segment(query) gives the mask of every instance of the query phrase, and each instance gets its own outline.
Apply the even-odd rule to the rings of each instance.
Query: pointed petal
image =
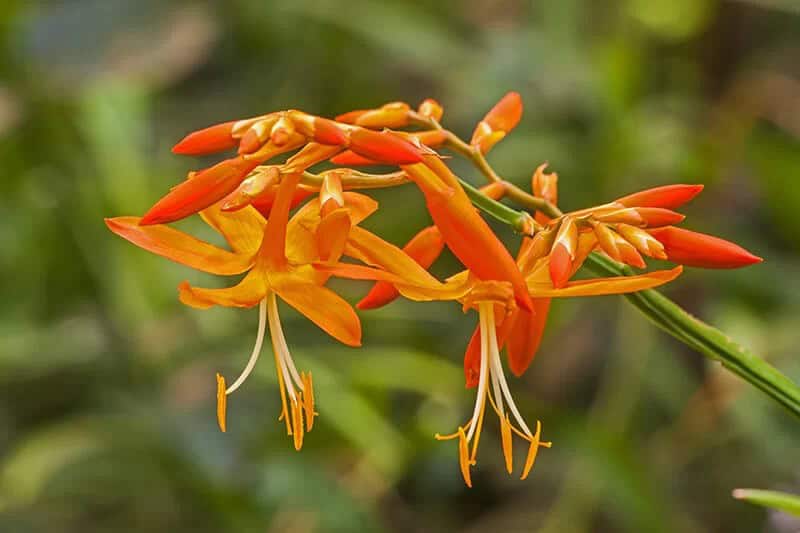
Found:
[[[286,302],[330,335],[348,346],[361,346],[361,327],[359,319],[350,304],[329,289],[318,285],[294,281],[290,274],[273,274],[269,276],[274,291]]]
[[[437,259],[443,250],[444,244],[441,234],[436,226],[430,226],[418,232],[404,247],[403,251],[413,259],[422,267],[426,269]],[[399,294],[396,288],[388,282],[377,282],[370,291],[356,306],[360,309],[371,309],[383,306],[394,300]]]
[[[222,199],[236,188],[246,175],[258,165],[258,161],[251,161],[239,157],[227,160],[198,173],[191,178],[179,184],[163,197],[142,217],[141,224],[146,225],[171,222],[178,220],[204,209]]]
[[[399,248],[364,229],[359,227],[353,227],[350,232],[345,254],[370,265],[378,266],[383,269],[398,276],[404,283],[422,286],[435,286],[440,283],[413,259]]]
[[[249,206],[234,212],[223,212],[219,203],[200,212],[201,216],[206,223],[213,228],[225,238],[231,248],[236,252],[253,256],[260,246],[266,224],[266,220],[253,208]]]
[[[185,281],[179,285],[179,297],[182,303],[195,308],[204,309],[217,305],[228,307],[252,307],[259,303],[266,295],[268,289],[263,271],[255,269],[250,271],[240,283],[232,287],[219,289],[213,289],[193,287]]]
[[[521,376],[527,369],[537,352],[545,329],[551,301],[549,298],[533,298],[534,313],[523,310],[519,310],[516,316],[510,333],[506,341],[508,360],[511,371],[517,376]]]
[[[476,326],[465,351],[464,362],[465,384],[466,388],[473,388],[477,386],[479,381],[479,375],[481,351],[481,342],[480,325]]]
[[[289,174],[283,176],[264,234],[261,247],[258,255],[272,268],[282,267],[286,262],[286,236],[288,217],[294,193],[301,178],[301,174]]]
[[[378,161],[384,164],[397,165],[411,164],[421,162],[423,151],[405,138],[388,130],[379,132],[366,129],[356,129],[350,135],[350,149],[361,156]]]
[[[579,296],[591,296],[628,293],[653,288],[664,284],[678,277],[683,270],[680,266],[670,270],[661,270],[633,276],[624,276],[576,281],[568,283],[564,288],[558,289],[543,283],[529,283],[529,290],[534,298],[574,297]]]
[[[342,207],[330,212],[320,220],[316,235],[320,259],[324,261],[338,261],[344,250],[345,246],[351,226],[351,220],[347,208]]]
[[[549,270],[550,278],[554,287],[559,288],[565,286],[569,279],[572,269],[572,259],[568,250],[562,243],[556,243],[551,252],[549,259]]]
[[[251,267],[253,263],[252,254],[238,253],[233,253],[197,239],[185,233],[163,225],[141,226],[139,217],[118,217],[104,220],[111,231],[139,247],[156,254],[192,268],[217,275],[233,275],[242,273]]]

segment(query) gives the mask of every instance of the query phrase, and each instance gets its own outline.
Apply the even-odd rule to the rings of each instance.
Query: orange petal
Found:
[[[325,215],[320,221],[316,235],[319,253],[319,258],[324,261],[337,261],[343,253],[351,226],[351,219],[347,209],[343,207],[330,212]]]
[[[172,148],[172,153],[183,155],[200,155],[213,153],[230,149],[237,145],[237,141],[232,135],[233,128],[237,121],[231,121],[212,126],[190,133],[179,142]]]
[[[186,217],[210,206],[223,198],[235,189],[244,178],[250,172],[258,165],[257,161],[246,160],[240,157],[223,161],[212,167],[198,173],[191,178],[179,184],[163,197],[145,214],[140,223],[146,225],[171,222]]]
[[[253,255],[258,249],[263,238],[266,221],[254,208],[249,207],[233,212],[223,212],[218,203],[200,212],[201,216],[206,223],[222,235],[234,251],[242,254]]]
[[[348,243],[345,251],[347,255],[370,265],[377,266],[397,276],[404,283],[422,286],[435,286],[441,284],[411,257],[399,248],[366,230],[359,227],[353,227],[350,232]]]
[[[523,277],[510,254],[485,221],[477,212],[461,187],[456,177],[437,156],[425,156],[425,167],[414,165],[402,167],[420,188],[425,196],[428,210],[434,222],[439,229],[448,247],[461,262],[481,280],[509,281],[514,288],[516,301],[522,308],[531,309],[531,304]],[[443,193],[426,185],[424,168],[431,169],[450,193]]]
[[[500,131],[509,132],[515,128],[521,119],[523,108],[521,97],[518,93],[512,91],[503,96],[487,114],[483,120],[489,124],[493,130]]]
[[[361,327],[359,319],[350,304],[329,289],[318,285],[294,281],[290,274],[273,274],[269,276],[274,291],[286,302],[330,335],[348,346],[361,346]]]
[[[301,174],[289,174],[283,176],[266,227],[259,256],[264,259],[271,269],[276,269],[286,264],[286,230],[289,212],[296,188],[301,178]]]
[[[403,251],[407,254],[422,267],[426,269],[437,259],[443,250],[444,244],[441,234],[436,226],[429,226],[416,234],[404,247]],[[371,309],[383,306],[394,300],[399,294],[396,288],[388,282],[377,282],[370,291],[356,306],[360,309]]]
[[[545,329],[551,301],[549,298],[534,298],[533,302],[535,313],[523,310],[517,312],[512,328],[506,342],[506,346],[510,370],[517,376],[521,376],[529,366],[537,352]]]
[[[264,193],[252,199],[251,206],[265,217],[269,217],[278,191],[278,185],[267,189]],[[314,191],[302,188],[297,188],[294,192],[289,210],[293,209],[314,193]]]
[[[406,127],[409,122],[409,112],[410,108],[408,104],[401,102],[392,102],[379,108],[366,111],[357,116],[354,123],[363,127],[372,129],[391,128],[393,129]]]
[[[705,234],[670,226],[649,230],[650,234],[663,244],[669,261],[685,265],[704,268],[727,269],[738,268],[762,262],[762,258],[758,257],[741,247],[731,242]]]
[[[197,288],[184,281],[179,286],[179,297],[182,303],[195,308],[206,309],[215,305],[230,307],[252,307],[259,303],[266,295],[268,289],[263,271],[256,269],[250,271],[240,283],[232,287],[220,289]]]
[[[233,253],[197,239],[187,234],[169,227],[160,225],[144,226],[139,225],[140,218],[136,217],[118,217],[104,220],[111,231],[132,243],[148,251],[198,270],[219,275],[234,275],[244,272],[252,266],[254,256],[242,253]]]
[[[691,200],[703,190],[704,185],[696,184],[676,184],[653,188],[630,194],[615,201],[627,207],[656,207],[670,209],[675,209],[683,205]]]
[[[346,145],[348,140],[345,131],[333,121],[319,117],[313,117],[313,128],[312,137],[314,141],[323,144],[341,146]]]
[[[529,283],[530,292],[534,298],[572,297],[583,296],[592,296],[629,293],[656,287],[671,281],[679,276],[683,270],[680,266],[670,270],[661,270],[633,276],[624,276],[576,281],[568,283],[565,287],[558,289],[543,283]]]
[[[465,351],[464,360],[464,368],[466,388],[473,388],[477,386],[479,381],[481,349],[481,340],[480,327],[476,326]]]

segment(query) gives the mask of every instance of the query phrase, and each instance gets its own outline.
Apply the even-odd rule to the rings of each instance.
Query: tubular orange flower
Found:
[[[283,177],[268,222],[250,206],[234,212],[222,212],[218,204],[201,212],[202,218],[228,241],[231,251],[216,247],[172,228],[160,225],[142,226],[137,217],[121,217],[105,220],[110,230],[144,249],[199,270],[220,275],[248,273],[235,287],[220,289],[195,288],[184,282],[179,287],[181,302],[194,307],[206,308],[216,305],[235,307],[259,307],[259,326],[256,343],[246,367],[235,381],[226,387],[224,377],[218,376],[218,417],[221,430],[225,431],[226,397],[239,388],[252,371],[259,356],[267,325],[270,331],[281,393],[282,409],[281,415],[297,449],[302,445],[303,433],[312,429],[315,414],[311,375],[298,372],[288,349],[279,319],[276,295],[303,314],[331,336],[349,346],[360,346],[361,330],[359,320],[349,304],[323,285],[329,277],[313,269],[312,263],[320,259],[316,237],[320,221],[320,204],[318,200],[310,201],[287,223],[290,206],[300,175],[292,174]],[[345,192],[341,195],[352,224],[357,224],[377,208],[374,201],[356,193]]]
[[[476,404],[469,422],[450,435],[436,435],[441,440],[458,439],[461,472],[467,485],[471,486],[470,467],[475,464],[479,438],[484,419],[487,400],[499,418],[507,465],[512,467],[509,431],[528,442],[529,452],[522,474],[523,480],[532,468],[539,446],[549,447],[550,443],[541,441],[541,425],[537,423],[535,432],[530,430],[514,402],[504,375],[499,353],[507,339],[511,347],[509,364],[515,373],[522,373],[532,358],[538,345],[543,324],[534,321],[535,314],[529,314],[516,329],[515,321],[520,311],[513,285],[506,280],[481,280],[469,270],[456,274],[443,283],[438,282],[419,264],[397,247],[360,228],[353,228],[349,235],[345,254],[371,266],[342,263],[318,263],[314,266],[323,273],[354,279],[371,279],[390,283],[404,296],[413,300],[459,300],[465,309],[477,309],[479,313],[479,332],[474,335],[465,359],[465,371],[468,384],[477,386]],[[544,256],[533,262],[524,277],[527,289],[546,316],[550,298],[628,293],[655,287],[672,280],[680,274],[681,267],[668,271],[658,271],[637,276],[568,282],[561,288],[554,286],[549,275],[549,256]],[[577,270],[597,243],[592,233],[584,233],[576,244],[571,274]]]
[[[390,102],[376,109],[362,110],[353,111],[337,116],[335,120],[342,122],[373,129],[392,128],[400,128],[408,125],[410,107],[407,103],[401,102]]]
[[[512,285],[518,305],[526,309],[531,309],[531,303],[521,275],[513,259],[503,245],[475,209],[453,173],[437,156],[425,156],[423,164],[405,166],[401,167],[418,186],[425,196],[427,208],[434,222],[439,229],[448,247],[461,262],[481,280],[509,281]]]

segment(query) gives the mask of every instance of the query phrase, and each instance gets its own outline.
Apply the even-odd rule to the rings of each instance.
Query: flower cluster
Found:
[[[206,169],[191,173],[141,217],[107,218],[108,229],[137,246],[200,271],[226,276],[245,274],[238,284],[224,289],[198,288],[183,282],[179,287],[179,300],[192,307],[258,307],[259,321],[256,344],[242,373],[230,384],[217,373],[218,424],[225,432],[227,398],[243,384],[257,362],[268,327],[281,396],[280,418],[298,451],[316,416],[312,374],[297,370],[282,330],[277,303],[278,296],[342,344],[360,346],[361,326],[353,306],[324,285],[331,276],[372,281],[374,286],[356,306],[363,310],[384,306],[399,296],[418,301],[454,300],[466,311],[477,310],[478,322],[464,357],[466,386],[477,390],[471,418],[448,435],[437,435],[437,440],[457,440],[461,472],[469,487],[486,412],[497,416],[507,471],[513,472],[512,444],[516,435],[528,448],[520,478],[528,476],[540,447],[550,447],[537,420],[532,431],[513,399],[500,353],[505,349],[508,367],[515,376],[523,375],[538,350],[552,298],[628,293],[657,287],[680,276],[682,265],[735,269],[761,260],[733,243],[674,226],[685,218],[675,210],[701,192],[702,185],[670,185],[638,192],[605,204],[568,213],[557,210],[557,176],[542,165],[533,173],[530,194],[499,178],[486,163],[485,154],[518,124],[523,110],[518,93],[509,93],[479,122],[468,144],[441,126],[443,108],[428,98],[415,110],[402,102],[346,113],[333,120],[291,110],[220,124],[189,134],[172,149],[176,154],[199,155],[236,149],[237,155]],[[359,225],[379,208],[375,200],[357,190],[399,186],[412,181],[423,195],[433,225],[422,230],[401,249]],[[675,268],[619,277],[571,280],[591,253],[600,253],[622,263],[644,270],[646,257],[678,264]],[[533,212],[522,212],[516,228],[524,234],[514,258],[478,212],[509,208],[498,202],[504,198],[521,201]],[[436,150],[449,148],[472,159],[490,182],[479,190],[466,186]],[[166,224],[197,214],[229,244],[226,250],[195,238]],[[442,281],[427,271],[446,246],[465,268]],[[357,169],[365,165],[393,166],[392,172],[369,174]],[[325,163],[328,169],[316,174],[308,170]],[[291,153],[282,163],[273,159]]]

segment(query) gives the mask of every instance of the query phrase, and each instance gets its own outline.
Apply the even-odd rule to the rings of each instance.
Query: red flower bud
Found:
[[[232,121],[219,124],[190,133],[186,136],[172,148],[173,153],[183,155],[202,155],[227,150],[236,146],[237,141],[232,135],[232,130],[237,121]]]
[[[649,230],[650,234],[663,244],[666,253],[669,260],[679,264],[704,268],[727,269],[743,267],[764,261],[759,257],[754,255],[743,248],[731,242],[716,237],[671,226]]]
[[[347,150],[331,158],[330,162],[337,165],[344,166],[363,166],[380,165],[381,163],[372,159],[370,159],[355,153],[351,150]]]
[[[257,166],[260,162],[247,160],[243,156],[223,161],[211,167],[196,174],[192,177],[176,186],[156,203],[141,219],[140,225],[147,225],[171,222],[181,219],[208,207],[235,190],[245,177]]]
[[[627,207],[656,207],[670,209],[675,209],[683,205],[691,200],[703,190],[704,185],[698,184],[677,184],[653,188],[630,194],[615,201]]]
[[[422,161],[423,150],[404,138],[390,131],[383,131],[379,132],[366,129],[357,129],[350,133],[350,149],[357,154],[384,164],[397,165],[414,164]]]

